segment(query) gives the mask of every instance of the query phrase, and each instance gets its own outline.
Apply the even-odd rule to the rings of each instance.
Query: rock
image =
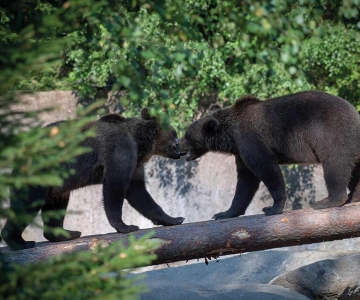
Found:
[[[142,295],[142,299],[147,300],[160,299],[220,299],[309,299],[304,296],[300,296],[298,290],[292,290],[295,294],[289,293],[289,290],[285,289],[274,290],[268,283],[274,278],[283,274],[288,274],[320,260],[322,261],[352,255],[352,252],[340,251],[272,251],[261,251],[244,254],[221,259],[217,261],[212,260],[206,265],[204,261],[180,267],[172,267],[154,271],[144,272],[147,276],[144,281],[150,289],[150,293]],[[343,290],[343,293],[354,294],[354,288],[347,291]]]
[[[315,245],[313,246],[317,248],[312,248],[314,249],[323,251],[324,250],[332,251],[337,250],[342,250],[347,249],[345,250],[359,251],[360,247],[360,238],[349,238],[351,239],[338,240],[327,242],[312,244],[309,245]]]
[[[161,271],[153,272],[149,271],[150,266],[140,270],[136,270],[136,273],[147,271],[146,274],[155,280],[167,280],[167,278],[181,276],[185,277],[190,274],[193,281],[200,283],[206,283],[210,281],[220,280],[224,283],[234,284],[243,283],[253,283],[264,284],[268,283],[275,277],[303,266],[320,260],[329,259],[334,259],[351,254],[354,252],[342,251],[281,251],[271,250],[267,251],[257,251],[225,258],[221,258],[217,261],[211,260],[207,266],[202,258],[199,263],[194,263],[194,260],[189,262],[184,268],[180,267],[177,263],[173,264],[169,264],[170,268],[163,264]],[[156,266],[159,268],[162,266]]]
[[[342,251],[265,251],[260,251],[256,252],[248,253],[240,257],[239,265],[240,265],[242,272],[238,278],[241,282],[264,283],[268,283],[275,277],[309,264],[326,259],[334,259],[352,254],[354,252]],[[230,262],[227,263],[234,268],[236,266],[234,261]]]
[[[281,286],[305,295],[311,299],[343,299],[360,299],[360,254],[354,254],[336,259],[328,259],[319,261],[299,268],[288,272],[277,277],[270,282],[272,284]]]
[[[142,300],[182,300],[186,299],[197,300],[208,299],[229,300],[233,299],[256,300],[309,300],[309,298],[294,292],[292,292],[282,287],[263,284],[229,285],[215,285],[210,283],[206,286],[199,285],[194,282],[189,282],[186,284],[179,283],[175,280],[172,280],[171,284],[168,284],[152,287],[151,292],[140,295]]]

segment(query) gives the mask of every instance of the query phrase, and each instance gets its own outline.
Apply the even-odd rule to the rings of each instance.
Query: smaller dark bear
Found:
[[[77,170],[75,175],[69,177],[64,183],[62,187],[55,187],[45,188],[32,185],[25,194],[18,191],[13,192],[10,203],[17,216],[25,212],[31,217],[17,222],[8,220],[2,231],[2,237],[9,246],[15,249],[32,248],[36,244],[32,241],[25,241],[21,236],[26,227],[41,209],[43,213],[51,211],[63,211],[61,218],[43,218],[44,224],[44,237],[50,241],[56,242],[80,238],[81,232],[66,230],[69,236],[61,235],[54,235],[52,228],[63,228],[65,213],[69,200],[70,192],[76,189],[92,185],[103,184],[103,199],[105,212],[110,224],[118,233],[126,233],[138,230],[137,226],[125,224],[122,220],[122,208],[125,197],[131,206],[155,224],[168,226],[181,224],[185,219],[181,217],[174,218],[167,215],[146,190],[144,175],[144,163],[148,161],[152,155],[157,155],[178,160],[182,154],[178,149],[179,141],[175,130],[171,127],[165,131],[155,117],[150,117],[148,111],[145,107],[141,113],[141,117],[125,118],[116,114],[110,114],[102,117],[97,121],[90,123],[84,130],[94,126],[96,130],[96,137],[88,138],[82,145],[93,148],[92,152],[77,156],[75,163],[66,163],[64,168]],[[35,204],[38,199],[44,199],[46,203],[42,206]],[[49,125],[54,126],[59,123]]]
[[[323,166],[325,180],[329,195],[326,199],[316,202],[313,207],[317,209],[340,206],[347,202],[360,201],[359,189],[360,167],[360,116],[354,107],[344,99],[319,91],[306,91],[273,99],[262,101],[252,96],[246,96],[236,101],[232,106],[224,108],[214,105],[208,115],[194,122],[187,128],[185,136],[180,140],[180,150],[188,152],[187,161],[195,160],[209,151],[233,154],[236,158],[238,179],[235,194],[230,208],[226,211],[214,215],[215,219],[231,218],[244,214],[259,186],[260,181],[264,182],[274,201],[273,206],[262,209],[267,215],[282,214],[286,199],[285,184],[279,164],[319,163]],[[351,192],[347,196],[347,186]]]

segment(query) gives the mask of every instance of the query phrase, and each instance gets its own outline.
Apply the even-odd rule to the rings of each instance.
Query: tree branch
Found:
[[[158,257],[152,264],[159,264],[199,258],[210,257],[283,247],[355,237],[360,236],[360,203],[336,208],[325,209],[316,211],[312,209],[290,211],[280,215],[269,216],[258,215],[215,221],[210,221],[186,224],[172,227],[161,227],[140,230],[132,234],[137,238],[151,231],[155,231],[154,237],[160,244],[155,252]],[[129,234],[122,234],[112,233],[100,235],[89,236],[66,242],[56,243],[43,242],[37,243],[35,248],[17,251],[12,251],[8,248],[1,248],[0,253],[4,255],[6,262],[16,262],[22,264],[46,260],[56,255],[70,253],[82,250],[91,250],[99,244],[107,245],[120,240],[127,246]]]

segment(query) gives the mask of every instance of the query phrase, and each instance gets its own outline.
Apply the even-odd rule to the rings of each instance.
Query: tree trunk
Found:
[[[319,242],[356,237],[360,236],[360,203],[358,204],[350,204],[342,207],[320,210],[316,211],[312,209],[290,211],[276,216],[255,215],[223,220],[192,223],[170,227],[161,227],[140,230],[134,233],[137,238],[151,231],[155,231],[153,238],[159,242],[159,246],[155,251],[158,257],[152,264],[170,263],[178,261],[240,253]],[[18,251],[12,251],[4,247],[0,251],[8,262],[16,262],[21,264],[46,260],[56,255],[92,249],[100,243],[106,245],[119,240],[126,246],[129,234],[121,234],[113,233],[100,235],[89,236],[66,242],[54,243],[45,242],[37,243],[35,248]]]

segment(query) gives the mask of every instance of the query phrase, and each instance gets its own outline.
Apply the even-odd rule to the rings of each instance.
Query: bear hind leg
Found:
[[[40,210],[42,205],[41,201],[44,197],[44,189],[39,187],[29,187],[27,191],[14,189],[15,190],[11,190],[10,204],[10,208],[15,214],[15,218],[8,218],[4,227],[1,232],[2,237],[9,247],[10,247],[14,250],[33,248],[35,245],[35,241],[26,241],[22,238],[22,234],[25,229],[32,221],[36,216]]]
[[[273,206],[266,207],[262,208],[264,213],[269,216],[277,214],[282,214],[286,200],[287,199],[285,189],[285,183],[282,174],[281,170],[278,164],[273,162],[267,163],[269,164],[264,163],[262,169],[258,168],[262,171],[260,173],[259,170],[257,175],[263,182],[268,189],[274,201]]]
[[[325,181],[329,195],[328,197],[322,200],[318,201],[313,204],[313,207],[315,210],[341,206],[346,203],[348,197],[346,189],[349,182],[351,172],[350,168],[345,167],[345,165],[341,166],[336,165],[328,163],[323,164],[324,174]]]
[[[129,186],[131,179],[131,177],[136,167],[137,161],[137,156],[131,154],[135,152],[133,144],[128,141],[123,141],[123,143],[115,146],[112,150],[112,152],[107,153],[105,164],[103,184],[103,200],[105,212],[110,225],[119,233],[127,233],[139,230],[138,226],[125,224],[122,219],[122,210],[126,192]]]
[[[62,196],[51,197],[45,204],[42,209],[42,217],[44,224],[44,237],[51,242],[58,242],[76,239],[81,236],[81,232],[77,231],[72,231],[64,229],[63,226],[66,211],[69,201],[70,193]],[[66,232],[63,233],[55,233],[56,228],[60,228]]]
[[[351,178],[349,183],[348,188],[350,192],[346,203],[351,203],[360,202],[360,162],[358,162],[353,170]]]
[[[115,180],[111,178],[104,180],[103,185],[103,196],[104,206],[105,212],[111,226],[119,233],[128,233],[133,232],[139,230],[139,227],[134,225],[128,225],[123,222],[122,217],[122,208],[124,200],[126,187],[120,184],[122,180]]]
[[[262,208],[264,213],[269,216],[277,214],[282,214],[286,200],[287,199],[285,189],[285,184],[280,167],[277,163],[271,162],[268,164],[264,163],[263,167],[261,170],[260,176],[258,176],[263,182],[268,189],[274,201],[273,206],[266,207]]]

